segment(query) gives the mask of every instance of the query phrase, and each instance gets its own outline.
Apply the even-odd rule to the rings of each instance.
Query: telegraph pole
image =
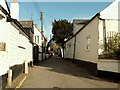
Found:
[[[30,18],[31,16],[31,20],[32,20],[33,14],[31,14]]]
[[[42,34],[43,34],[43,12],[40,12],[40,15],[41,27]],[[42,40],[43,40],[43,36],[42,36]]]
[[[44,50],[43,45],[43,12],[40,12],[40,16],[41,28],[42,40],[42,62],[43,60],[43,48]]]

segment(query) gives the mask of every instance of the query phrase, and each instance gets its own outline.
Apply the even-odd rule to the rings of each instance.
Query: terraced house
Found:
[[[105,46],[110,45],[108,39],[108,38],[112,38],[115,34],[119,34],[120,32],[119,28],[120,28],[119,22],[120,24],[119,11],[120,6],[119,2],[120,0],[115,0],[115,1],[103,10],[102,11],[97,13],[92,19],[88,20],[78,20],[80,19],[73,20],[74,28],[74,33],[73,37],[67,40],[64,45],[64,58],[68,58],[73,60],[81,62],[82,64],[86,64],[84,66],[88,67],[91,71],[92,73],[97,74],[98,74],[98,71],[111,73],[114,74],[120,74],[120,67],[119,69],[120,60],[119,60],[116,58],[107,58],[101,57],[104,52],[105,52],[107,48],[107,47]],[[111,54],[110,56],[112,56]],[[113,78],[115,78],[114,76]]]
[[[13,0],[13,3],[11,5],[11,10],[9,9],[7,4],[5,0],[0,0],[0,77],[3,77],[1,78],[0,79],[0,87],[5,88],[8,84],[9,86],[11,85],[13,80],[21,73],[28,73],[28,65],[31,65],[32,67],[33,57],[33,36],[34,32],[32,27],[33,27],[33,24],[31,24],[31,27],[27,28],[27,31],[26,28],[23,26],[22,26],[18,20],[19,20],[19,4],[15,1],[17,0]],[[2,86],[1,84],[2,82]]]

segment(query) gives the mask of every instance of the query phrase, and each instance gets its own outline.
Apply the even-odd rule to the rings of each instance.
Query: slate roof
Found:
[[[85,24],[89,22],[89,20],[85,19],[74,19],[73,22],[75,24]]]
[[[32,30],[33,26],[33,21],[32,20],[29,20],[25,21],[19,21],[20,23],[23,27],[24,28],[31,28]]]

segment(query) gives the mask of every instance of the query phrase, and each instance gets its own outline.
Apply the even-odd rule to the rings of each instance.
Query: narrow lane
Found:
[[[29,73],[27,78],[23,84],[22,84],[21,88],[118,88],[118,84],[116,83],[106,81],[97,77],[95,77],[85,70],[81,68],[76,67],[73,63],[70,62],[57,57],[53,57],[45,61],[40,63],[40,64],[29,69]]]

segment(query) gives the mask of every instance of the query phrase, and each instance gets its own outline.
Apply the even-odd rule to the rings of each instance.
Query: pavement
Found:
[[[24,74],[20,76],[20,77],[15,81],[20,83],[15,83],[12,88],[14,88],[15,87],[16,89],[21,88],[21,89],[26,88],[51,88],[57,90],[59,90],[63,88],[114,88],[112,89],[118,88],[118,83],[113,82],[108,80],[93,76],[90,72],[86,72],[88,71],[83,68],[77,66],[71,62],[67,61],[69,60],[64,60],[58,57],[54,56],[49,59],[45,60],[45,61],[38,64],[39,65],[34,65],[34,66],[29,68],[29,72],[28,75],[24,75]]]

